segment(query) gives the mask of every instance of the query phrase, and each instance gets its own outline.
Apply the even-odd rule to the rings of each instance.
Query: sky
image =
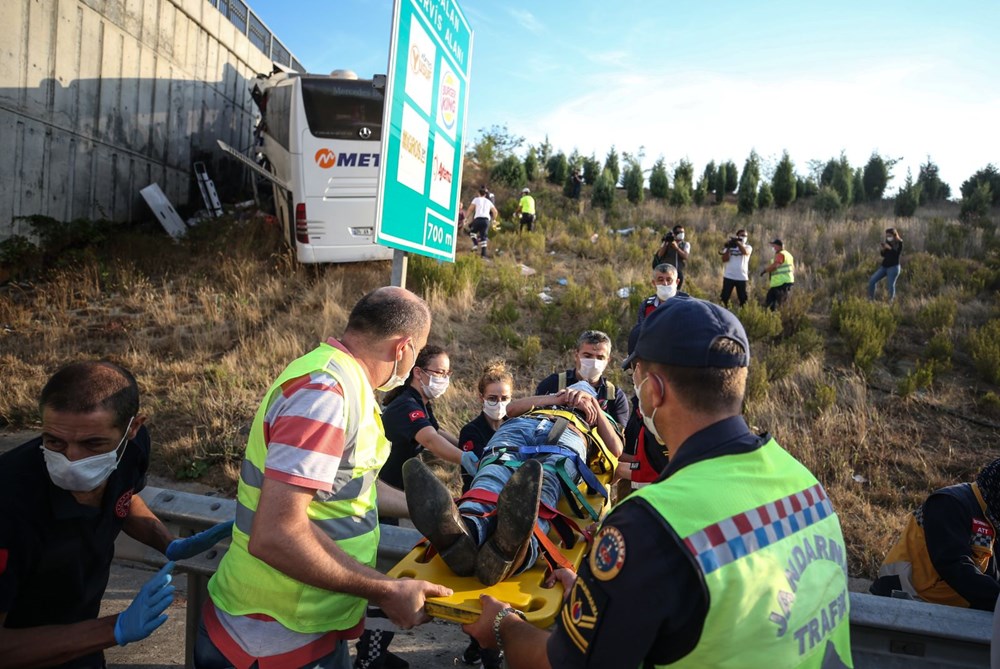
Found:
[[[838,157],[843,150],[853,166],[864,166],[874,150],[887,159],[898,159],[887,194],[902,186],[908,167],[915,177],[929,155],[957,198],[961,182],[989,163],[1000,165],[1000,38],[1000,2],[941,0],[811,2],[800,0],[686,2],[645,0],[590,1],[466,0],[460,3],[474,32],[466,139],[467,150],[488,127],[506,125],[511,134],[525,138],[525,148],[548,139],[556,151],[594,154],[603,161],[611,147],[640,156],[646,170],[661,156],[671,168],[681,159],[690,160],[699,175],[707,162],[732,160],[740,169],[752,149],[760,155],[767,175],[787,149],[800,175],[809,175],[809,161]],[[347,68],[364,77],[386,72],[392,19],[391,0],[250,0],[250,6],[311,73]]]

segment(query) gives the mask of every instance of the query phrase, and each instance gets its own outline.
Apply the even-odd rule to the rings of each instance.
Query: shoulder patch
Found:
[[[465,442],[460,446],[463,451],[474,451],[474,442],[470,439]]]
[[[595,578],[602,581],[607,581],[616,577],[625,563],[626,555],[626,548],[623,535],[615,526],[606,526],[600,530],[594,540],[589,562],[590,568]]]
[[[596,631],[598,621],[606,596],[602,593],[592,591],[584,579],[578,578],[570,592],[569,596],[562,609],[561,616],[564,629],[568,637],[581,654],[586,655],[591,641]],[[599,602],[595,594],[600,596]]]
[[[133,494],[133,489],[126,490],[117,501],[115,505],[115,514],[119,519],[123,519],[128,516],[131,505],[131,501]]]
[[[426,415],[424,411],[419,409],[413,411],[409,413],[409,418],[411,422],[415,422],[421,419],[426,419]]]

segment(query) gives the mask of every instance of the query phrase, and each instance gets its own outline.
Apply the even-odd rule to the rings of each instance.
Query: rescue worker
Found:
[[[515,215],[520,215],[520,223],[518,233],[520,234],[526,226],[529,232],[532,232],[535,220],[535,202],[528,188],[524,188],[516,210]]]
[[[1000,577],[994,553],[996,530],[1000,525],[1000,458],[982,468],[972,483],[961,483],[934,491],[909,517],[902,535],[887,555],[870,590],[873,594],[889,596],[898,591],[922,601],[989,611],[993,610],[1000,594]]]
[[[128,370],[109,362],[87,361],[68,364],[50,377],[40,393],[41,435],[0,456],[0,666],[104,668],[103,649],[146,639],[167,619],[166,610],[173,600],[174,586],[170,585],[173,560],[186,559],[206,550],[231,533],[232,521],[185,539],[176,539],[136,493],[143,489],[150,455],[150,439],[140,407],[138,383]],[[120,531],[165,555],[170,562],[145,584],[124,612],[99,617],[102,599],[108,582],[115,543]]]
[[[479,195],[473,199],[466,213],[466,217],[472,219],[469,230],[473,243],[473,253],[478,248],[483,258],[487,257],[488,233],[494,219],[498,218],[499,214],[485,186],[479,188]]]
[[[637,326],[641,324],[648,315],[667,300],[675,296],[678,290],[677,279],[677,270],[673,265],[666,263],[661,263],[653,269],[651,282],[655,290],[655,294],[645,299],[640,306],[638,311]]]
[[[839,521],[817,479],[768,435],[753,435],[740,415],[749,361],[749,341],[736,316],[719,306],[692,298],[675,298],[651,314],[644,322],[633,357],[635,382],[645,426],[670,449],[670,464],[658,481],[633,493],[613,509],[600,529],[563,606],[553,634],[526,623],[515,609],[483,594],[481,617],[463,628],[485,646],[501,646],[510,668],[683,666],[700,667],[850,667],[846,554]]]
[[[770,273],[770,284],[765,300],[765,307],[773,311],[786,301],[794,283],[794,260],[791,254],[783,248],[783,243],[780,238],[776,238],[770,243],[775,255],[773,261],[761,271],[760,276]]]
[[[378,508],[393,516],[406,516],[404,495],[375,480],[391,448],[383,430],[374,390],[389,390],[403,384],[428,336],[431,318],[426,302],[399,287],[383,287],[364,296],[352,309],[341,341],[331,338],[289,365],[267,391],[252,424],[238,486],[236,523],[231,546],[208,585],[210,600],[204,608],[195,651],[195,665],[202,669],[222,667],[350,667],[347,640],[361,635],[368,600],[380,607],[392,623],[405,629],[430,620],[423,608],[426,597],[450,595],[451,590],[425,581],[389,578],[374,569],[379,538]]]
[[[607,411],[619,426],[624,425],[628,422],[629,408],[628,399],[622,390],[606,379],[603,375],[611,356],[611,341],[608,335],[598,330],[586,330],[579,336],[574,354],[574,368],[550,375],[541,381],[536,388],[536,395],[553,394],[581,380],[586,380],[596,390],[598,402],[602,410]]]

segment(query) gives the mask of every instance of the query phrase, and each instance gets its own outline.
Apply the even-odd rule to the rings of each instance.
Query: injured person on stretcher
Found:
[[[551,520],[557,519],[556,505],[565,491],[571,506],[582,505],[596,522],[596,514],[576,488],[582,481],[606,496],[606,491],[587,464],[598,455],[613,468],[623,445],[617,425],[599,406],[593,386],[583,381],[553,395],[530,398],[535,408],[502,424],[488,443],[469,491],[455,504],[446,486],[416,457],[402,467],[410,519],[457,576],[475,576],[488,587],[534,566],[543,550]]]

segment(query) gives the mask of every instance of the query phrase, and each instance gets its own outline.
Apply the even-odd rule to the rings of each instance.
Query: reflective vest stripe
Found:
[[[351,478],[349,473],[338,472],[334,481],[335,492],[324,500],[325,502],[348,501],[361,497],[369,492],[371,487],[375,483],[376,477],[375,472],[367,471],[361,477]],[[264,481],[264,475],[250,460],[244,460],[241,466],[241,480],[249,486],[260,488]]]
[[[378,526],[378,515],[376,510],[372,509],[360,517],[353,516],[328,519],[319,519],[311,518],[310,522],[320,528],[326,535],[335,540],[351,539],[372,531]],[[249,535],[252,525],[255,511],[238,502],[236,512],[236,527],[242,532]]]
[[[814,524],[833,514],[833,509],[822,486],[818,484],[747,512],[741,513],[709,526],[684,539],[685,544],[698,560],[704,572],[708,574],[740,558],[762,549]]]

